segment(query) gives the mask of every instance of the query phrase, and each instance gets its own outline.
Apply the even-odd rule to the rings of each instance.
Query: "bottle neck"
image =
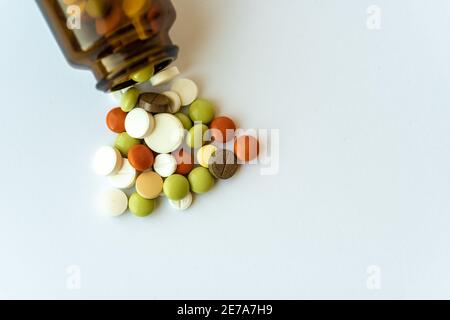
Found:
[[[162,70],[173,62],[177,58],[179,49],[173,44],[168,36],[158,35],[151,41],[147,41],[137,44],[125,44],[121,46],[115,46],[115,52],[102,54],[91,67],[97,80],[97,89],[107,92],[116,91],[137,84],[129,76],[139,70],[150,65],[155,66],[155,72]]]

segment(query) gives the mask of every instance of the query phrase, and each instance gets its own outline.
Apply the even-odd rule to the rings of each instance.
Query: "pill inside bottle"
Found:
[[[97,80],[97,89],[107,92],[115,91],[137,84],[136,76],[150,67],[152,72],[156,73],[162,70],[172,63],[178,56],[178,47],[173,44],[169,36],[169,31],[176,18],[176,12],[170,0],[36,0],[69,63],[75,67],[92,70]]]

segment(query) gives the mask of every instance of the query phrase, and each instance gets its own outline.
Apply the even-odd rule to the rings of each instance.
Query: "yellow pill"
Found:
[[[105,0],[88,0],[86,6],[86,12],[93,18],[101,18],[105,16],[106,16],[110,9],[110,7],[109,3]]]
[[[216,147],[212,145],[206,145],[199,149],[197,153],[197,158],[198,162],[202,167],[209,168],[209,162],[211,158],[215,153],[217,151],[217,147]]]
[[[141,13],[146,8],[147,4],[147,0],[124,0],[123,3],[123,10],[125,14],[129,17],[135,17]]]
[[[131,75],[131,79],[139,83],[145,82],[150,80],[154,73],[154,68],[151,64],[150,66],[144,68],[136,72]]]

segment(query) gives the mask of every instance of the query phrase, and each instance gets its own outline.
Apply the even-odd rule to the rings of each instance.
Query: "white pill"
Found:
[[[181,108],[181,100],[179,96],[176,92],[172,91],[167,91],[162,94],[166,96],[171,100],[170,110],[168,111],[171,113],[177,113]]]
[[[178,68],[174,66],[166,69],[154,75],[150,80],[150,81],[153,86],[157,86],[165,84],[171,81],[177,77],[180,73],[180,72]]]
[[[158,153],[170,153],[174,151],[180,147],[183,141],[185,132],[182,124],[180,120],[175,116],[171,114],[165,113],[161,113],[154,116],[155,123],[155,127],[151,134],[145,137],[145,142],[149,148]]]
[[[184,198],[180,200],[174,201],[176,200],[169,200],[169,204],[174,208],[178,210],[184,210],[188,209],[191,205],[193,201],[193,197],[191,193],[187,193],[189,194]]]
[[[127,114],[125,121],[125,128],[128,134],[133,138],[142,139],[149,135],[153,130],[155,126],[155,121],[153,116],[142,108],[135,108]]]
[[[112,147],[108,146],[104,146],[99,149],[96,153],[94,157],[94,163],[93,161],[94,170],[97,175],[106,176],[114,173],[119,170],[123,163],[123,159],[119,151]]]
[[[155,159],[153,169],[154,167],[155,172],[159,174],[161,177],[165,178],[170,176],[175,173],[175,172],[177,168],[177,161],[175,157],[173,155],[169,154],[159,154]]]
[[[104,214],[111,217],[116,217],[121,215],[127,210],[128,206],[128,199],[126,195],[123,191],[116,189],[112,189],[105,191],[100,197],[99,204],[101,212]]]
[[[192,80],[188,79],[180,79],[176,81],[175,81],[171,89],[171,91],[172,91],[176,92],[179,96],[180,97],[182,106],[187,106],[189,105],[197,99],[198,95],[198,88],[196,84]]]
[[[133,187],[134,184],[136,179],[136,175],[137,173],[135,168],[131,166],[131,165],[127,159],[124,159],[122,168],[115,174],[109,176],[109,181],[113,187],[120,189],[127,189]]]

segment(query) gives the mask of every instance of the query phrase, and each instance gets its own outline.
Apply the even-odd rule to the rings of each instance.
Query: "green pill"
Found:
[[[135,88],[131,88],[125,92],[122,96],[121,103],[121,107],[122,111],[126,112],[130,112],[133,108],[134,109],[138,101],[139,95],[139,91]]]
[[[188,116],[183,113],[179,112],[181,113],[176,113],[175,116],[180,120],[183,125],[184,129],[189,130],[191,129],[193,125],[192,122]]]
[[[136,82],[140,83],[145,82],[150,80],[154,73],[154,68],[151,64],[150,66],[144,68],[134,73],[129,77]]]
[[[201,122],[205,124],[209,124],[214,118],[215,113],[214,108],[214,106],[210,101],[202,99],[197,99],[199,100],[194,101],[189,108],[189,115],[193,122]]]
[[[176,174],[171,176],[170,176],[164,181],[163,190],[168,199],[176,201],[185,198],[189,192],[190,188],[188,179],[181,175]]]
[[[128,153],[129,150],[134,146],[140,144],[141,140],[133,138],[132,137],[128,135],[129,134],[125,132],[118,135],[115,142],[115,147],[121,152],[122,156],[127,157]]]
[[[135,216],[140,217],[145,217],[151,214],[153,211],[155,207],[155,200],[152,200],[146,199],[142,197],[137,193],[133,193],[130,198],[129,201],[129,208],[130,210]]]
[[[206,140],[206,133],[209,129],[206,125],[200,124],[195,124],[189,131],[186,137],[186,144],[191,148],[199,148],[203,146],[205,144]]]
[[[192,170],[188,176],[188,178],[191,188],[191,190],[195,193],[199,194],[208,192],[213,186],[214,184],[214,178],[209,171],[209,170],[203,167],[198,167],[193,170]]]

